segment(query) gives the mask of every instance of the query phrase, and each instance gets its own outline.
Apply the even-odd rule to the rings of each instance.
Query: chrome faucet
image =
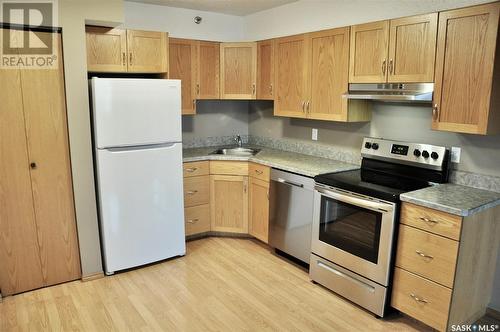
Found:
[[[240,135],[236,135],[234,139],[235,139],[236,142],[238,147],[242,147],[242,140]]]

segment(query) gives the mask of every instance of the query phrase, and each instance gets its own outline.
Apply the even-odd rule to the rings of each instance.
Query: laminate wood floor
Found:
[[[267,247],[253,240],[229,238],[206,238],[188,243],[186,256],[92,281],[84,282],[76,281],[5,298],[0,305],[0,331],[66,331],[70,330],[93,331],[325,331],[421,331],[426,328],[398,315],[388,319],[377,319],[368,312],[318,285],[311,283],[306,271],[271,253]]]

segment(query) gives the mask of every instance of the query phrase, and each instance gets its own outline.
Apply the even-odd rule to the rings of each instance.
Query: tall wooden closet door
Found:
[[[56,34],[54,43],[59,49],[58,55],[59,63],[58,69],[21,70],[21,79],[29,156],[32,164],[31,173],[32,186],[42,270],[44,282],[49,285],[80,278],[81,274],[77,238],[71,177],[65,103],[63,70],[60,34]]]
[[[1,102],[0,121],[0,290],[3,295],[8,295],[25,291],[43,286],[43,282],[39,256],[29,170],[29,163],[26,145],[25,126],[22,105],[20,71],[13,69],[0,69],[0,98]]]

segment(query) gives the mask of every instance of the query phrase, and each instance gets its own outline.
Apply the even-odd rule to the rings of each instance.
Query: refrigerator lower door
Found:
[[[170,145],[162,145],[129,149],[110,149],[97,151],[97,162],[100,210],[100,222],[106,274],[110,274],[116,271],[138,266],[176,256],[185,255],[185,240],[183,202],[182,143],[175,143]]]

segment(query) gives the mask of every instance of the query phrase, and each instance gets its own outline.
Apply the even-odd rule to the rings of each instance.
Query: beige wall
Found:
[[[104,25],[115,26],[124,21],[123,0],[59,0],[59,24],[63,30],[63,44],[68,122],[76,213],[83,277],[102,272],[101,256],[94,184],[91,138],[86,60],[85,22]]]

